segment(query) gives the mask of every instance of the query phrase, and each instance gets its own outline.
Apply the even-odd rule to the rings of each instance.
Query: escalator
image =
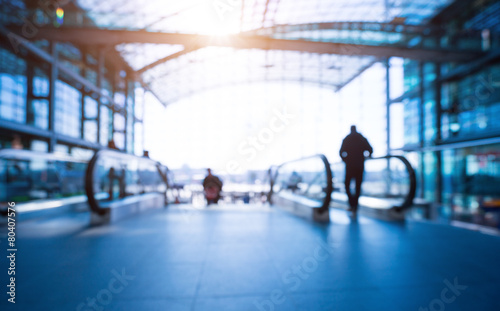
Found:
[[[88,165],[85,175],[85,188],[91,213],[91,224],[97,224],[111,222],[132,214],[154,207],[163,207],[167,205],[168,175],[167,167],[158,162],[146,157],[141,157],[110,150],[102,150],[95,153]]]
[[[324,155],[317,155],[288,162],[272,168],[271,189],[269,201],[273,204],[296,214],[319,221],[329,221],[329,208],[337,208],[348,209],[348,200],[344,186],[345,166],[343,162],[331,164]],[[372,158],[366,158],[364,180],[362,187],[362,195],[359,200],[361,210],[372,215],[388,214],[391,218],[396,218],[400,215],[404,216],[404,211],[412,207],[416,191],[416,181],[415,172],[408,160],[403,156],[389,155],[384,157]]]
[[[65,211],[85,211],[87,199],[84,188],[85,171],[88,161],[76,159],[70,156],[37,152],[25,150],[3,149],[0,153],[0,209],[5,215],[8,202],[15,202],[17,211],[20,219],[30,218],[41,214],[45,215]]]
[[[15,202],[18,221],[42,217],[50,217],[66,214],[90,212],[91,220],[96,217],[107,215],[112,208],[117,209],[122,205],[130,205],[130,202],[149,202],[151,197],[155,197],[155,204],[165,206],[168,186],[168,169],[160,163],[148,158],[132,155],[110,150],[103,150],[96,152],[90,160],[77,159],[71,156],[25,150],[5,149],[0,151],[0,212],[4,217],[7,213],[9,202]],[[147,208],[147,204],[143,203],[139,211]]]
[[[289,211],[304,217],[319,221],[326,221],[329,219],[328,212],[331,200],[331,194],[333,189],[332,176],[332,172],[327,158],[323,155],[316,155],[287,162],[275,167],[271,167],[271,188],[269,196],[269,200],[271,204],[277,205]]]
[[[361,193],[363,193],[359,200],[360,206],[373,209],[386,210],[392,209],[397,212],[401,212],[412,206],[416,190],[416,179],[415,172],[411,165],[406,158],[402,156],[388,155],[388,156],[373,158],[366,158],[365,163],[365,169]],[[345,166],[343,162],[332,164],[334,188],[332,195],[332,202],[337,203],[348,204],[348,199],[345,190],[344,180],[345,174]]]

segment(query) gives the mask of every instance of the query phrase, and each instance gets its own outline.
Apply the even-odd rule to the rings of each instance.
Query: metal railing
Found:
[[[332,172],[328,160],[325,156],[320,154],[284,163],[274,168],[269,169],[272,175],[271,182],[271,188],[269,196],[271,204],[273,201],[273,196],[277,195],[281,196],[285,195],[299,199],[304,199],[308,201],[310,206],[314,208],[318,208],[321,213],[328,211],[331,199],[331,193],[333,188],[332,179]]]
[[[360,203],[368,207],[381,208],[392,208],[397,211],[401,211],[412,206],[416,191],[416,176],[415,171],[409,162],[404,156],[396,155],[388,155],[383,157],[371,158],[366,158],[364,175],[360,200],[367,204]],[[332,164],[332,169],[334,176],[334,191],[332,194],[334,200],[346,201],[344,180],[345,174],[345,166],[343,162]]]
[[[19,212],[53,208],[61,206],[66,201],[70,204],[81,203],[86,201],[84,185],[84,180],[85,172],[88,161],[77,159],[72,156],[38,152],[28,150],[4,149],[0,151],[0,206],[7,202],[16,202]]]
[[[140,157],[111,150],[98,150],[90,160],[77,159],[68,155],[38,152],[28,150],[4,149],[0,151],[0,212],[6,210],[7,202],[16,202],[16,207],[20,213],[51,209],[78,204],[86,210],[86,202],[92,212],[102,215],[106,213],[110,203],[129,197],[150,193],[162,193],[165,197],[165,205],[168,186],[168,169],[160,163],[145,157]]]
[[[110,150],[102,150],[95,153],[88,165],[85,176],[85,189],[91,211],[100,215],[104,215],[108,212],[110,204],[126,198],[151,193],[160,193],[164,195],[166,200],[168,186],[167,167],[158,162],[146,157],[140,157],[133,155]]]
[[[344,204],[348,202],[344,184],[345,166],[343,162],[331,164],[324,155],[317,155],[284,163],[279,166],[270,168],[271,176],[271,189],[269,195],[269,202],[273,204],[273,196],[278,195],[282,196],[302,198],[308,200],[311,207],[318,208],[323,212],[329,209],[331,201],[339,201]],[[383,157],[371,158],[366,158],[365,163],[364,180],[361,193],[360,204],[369,208],[379,208],[392,209],[399,212],[412,207],[416,192],[416,176],[415,171],[408,160],[404,156],[396,155],[388,155]]]

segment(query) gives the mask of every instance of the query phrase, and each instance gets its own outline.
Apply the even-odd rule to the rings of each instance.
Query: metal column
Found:
[[[101,48],[98,53],[98,58],[97,77],[96,86],[98,87],[99,91],[98,97],[97,100],[97,140],[98,144],[102,144],[101,139],[101,113],[102,97],[101,99],[103,81],[104,69],[105,53],[104,49]]]
[[[424,124],[425,126],[424,119],[424,63],[421,61],[419,61],[418,66],[419,86],[418,84],[419,100],[419,145],[420,149],[419,153],[420,157],[420,173],[419,171],[420,179],[420,197],[423,198],[425,193],[425,172],[424,174],[425,167],[424,154],[423,150],[424,144]]]
[[[80,132],[80,137],[81,139],[85,139],[85,124],[87,119],[85,115],[85,98],[87,95],[85,90],[85,86],[82,86],[80,91],[81,95],[81,100],[80,105],[81,103],[80,111],[81,115],[80,124],[81,125]],[[86,60],[87,60],[85,51],[82,54],[82,61],[84,65],[81,73],[83,77],[86,77],[86,69],[88,65]]]
[[[48,152],[53,152],[55,148],[56,143],[55,128],[55,116],[56,94],[56,83],[58,76],[58,65],[57,67],[58,59],[58,49],[57,42],[51,40],[50,45],[50,49],[52,58],[52,62],[50,64],[49,89],[49,109],[48,113],[49,117],[48,128],[51,134],[49,140]]]
[[[385,62],[386,76],[386,137],[387,151],[387,155],[391,154],[391,121],[390,106],[391,102],[390,87],[390,58],[387,58]],[[386,181],[386,193],[389,194],[392,186],[391,172],[390,161],[390,157],[387,160],[387,167],[386,172],[387,176]]]
[[[387,150],[387,154],[391,154],[391,121],[390,106],[391,102],[390,87],[390,58],[388,58],[385,63],[386,71],[386,136]]]
[[[441,143],[442,138],[442,122],[441,118],[442,118],[441,90],[442,86],[441,79],[441,63],[436,63],[436,78],[434,83],[436,100],[435,104],[436,124],[436,135],[435,144]],[[442,151],[440,150],[435,152],[436,160],[436,199],[438,203],[443,203],[443,178]]]
[[[34,70],[33,64],[31,61],[27,61],[27,68],[26,72],[27,80],[26,78],[27,83],[26,104],[26,116],[25,123],[27,124],[34,125],[35,121],[35,113],[33,105],[34,94],[33,90]]]
[[[124,79],[125,86],[124,95],[125,93],[124,107],[124,128],[123,132],[124,136],[124,151],[128,153],[128,137],[127,133],[128,133],[127,129],[128,125],[128,100],[129,96],[128,91],[129,91],[128,78],[128,73]]]

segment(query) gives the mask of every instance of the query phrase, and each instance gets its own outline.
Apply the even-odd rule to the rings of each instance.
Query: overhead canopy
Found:
[[[458,50],[454,45],[464,34],[456,34],[452,40],[439,28],[426,23],[453,0],[287,0],[154,0],[143,2],[135,0],[74,0],[79,9],[66,9],[63,23],[58,27],[41,27],[36,35],[40,38],[72,42],[81,45],[112,45],[159,98],[167,104],[190,94],[223,85],[273,80],[315,83],[338,90],[374,63],[392,56],[423,60],[452,61],[470,60],[480,55],[480,44],[467,50]],[[469,33],[473,40],[481,37],[476,33]]]
[[[452,2],[452,0],[437,0],[433,1],[423,0],[274,0],[153,0],[145,2],[141,2],[134,0],[112,0],[108,1],[94,0],[77,0],[78,5],[85,9],[98,26],[106,28],[145,29],[153,31],[206,34],[213,34],[227,28],[226,32],[241,32],[278,25],[287,25],[343,21],[366,22],[390,22],[396,19],[407,25],[421,25],[444,7]]]

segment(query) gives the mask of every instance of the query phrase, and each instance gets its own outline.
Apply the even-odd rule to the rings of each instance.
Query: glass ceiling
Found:
[[[453,0],[185,0],[181,1],[153,0],[142,2],[135,0],[77,0],[78,4],[95,23],[97,27],[112,29],[128,29],[160,32],[217,35],[243,33],[281,25],[292,25],[334,22],[364,22],[393,23],[412,25],[422,25]],[[184,54],[141,72],[143,78],[162,102],[168,104],[190,94],[212,88],[229,84],[274,80],[306,82],[339,89],[359,73],[378,60],[373,57],[325,55],[286,51],[240,50],[222,47],[205,47]],[[271,37],[288,39],[307,38],[314,40],[321,38],[329,42],[351,42],[360,36],[377,41],[384,40],[388,43],[401,41],[401,34],[382,35],[376,32],[360,32],[324,29],[270,33]],[[134,70],[139,70],[150,64],[183,50],[183,45],[155,44],[122,44],[115,47]]]
[[[266,81],[288,81],[306,83],[313,83],[336,90],[340,88],[345,81],[355,75],[363,67],[374,63],[374,57],[356,57],[302,53],[289,51],[235,50],[231,48],[224,48],[210,47],[187,54],[165,63],[145,72],[143,79],[150,85],[157,95],[168,102],[173,102],[181,98],[199,91],[230,85]]]
[[[234,33],[269,27],[274,25],[316,23],[342,21],[371,22],[391,22],[396,18],[406,24],[419,25],[423,23],[444,7],[450,4],[453,0],[185,0],[181,1],[169,0],[153,0],[140,3],[136,0],[113,0],[109,1],[93,0],[78,0],[77,2],[100,27],[111,28],[122,28],[145,29],[153,31],[207,34],[221,33],[221,28],[226,28],[224,32]]]

